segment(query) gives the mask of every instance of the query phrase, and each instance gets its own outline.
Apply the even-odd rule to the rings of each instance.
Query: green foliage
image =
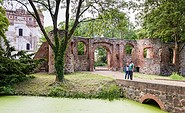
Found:
[[[170,77],[172,80],[183,80],[184,78],[184,77],[179,75],[179,74],[175,72],[174,71]]]
[[[119,87],[115,84],[109,84],[109,86],[104,86],[100,89],[99,90],[99,91],[95,93],[93,92],[89,92],[87,93],[79,91],[70,91],[66,89],[64,88],[66,87],[53,87],[50,91],[48,95],[51,96],[56,97],[60,97],[75,98],[94,98],[105,99],[109,99],[110,101],[115,99],[119,99],[121,95],[121,91]]]
[[[128,44],[125,46],[126,54],[132,54],[132,49],[134,48],[130,45]]]
[[[176,1],[172,0],[165,1],[167,0],[157,0],[155,1],[144,1],[146,2],[142,5],[140,6],[144,6],[143,15],[142,17],[143,21],[143,28],[147,31],[148,37],[153,38],[159,38],[166,42],[173,42],[178,41],[176,42],[184,41],[185,31],[185,12],[184,14],[185,5],[184,7],[185,2],[184,0],[180,0]]]
[[[11,86],[1,86],[0,89],[0,95],[2,95],[13,94],[14,92],[14,88],[13,90]]]
[[[120,88],[116,85],[114,84],[109,84],[111,85],[109,87],[105,87],[101,89],[101,91],[97,93],[97,97],[99,98],[112,100],[120,98],[121,94],[120,96],[121,92]]]
[[[92,37],[100,37],[102,36],[111,38],[134,39],[136,38],[136,36],[133,30],[131,23],[130,24],[126,14],[123,12],[117,9],[110,9],[106,11],[105,11],[100,15],[99,15],[98,19],[91,21],[80,23],[77,27],[73,35],[75,36]],[[61,29],[64,29],[65,27],[65,22],[60,22],[59,25]],[[73,23],[74,25],[74,21],[72,18],[69,24],[69,27],[72,28]]]
[[[13,51],[15,51],[15,49],[9,45],[8,41],[4,44],[6,44],[6,48],[5,50],[1,48],[0,55],[0,73],[1,71],[0,77],[0,81],[1,91],[0,89],[1,94],[11,94],[11,88],[8,88],[15,84],[23,81],[27,79],[28,76],[27,75],[33,72],[38,65],[44,60],[40,59],[42,60],[36,60],[32,59],[32,55],[34,54],[26,54],[26,52],[24,51],[20,51],[16,54],[12,54]],[[8,93],[9,91],[10,93]],[[20,59],[17,59],[18,58]]]
[[[94,65],[97,66],[106,66],[107,64],[107,50],[105,48],[101,47],[100,47],[96,49],[97,54],[94,54],[97,56],[94,56],[98,59],[96,60]]]
[[[1,5],[0,7],[0,43],[3,39],[4,41],[6,37],[5,35],[5,31],[7,31],[9,24],[9,22],[6,16],[6,13],[3,7]]]
[[[21,95],[37,95],[48,96],[59,97],[78,98],[94,98],[111,99],[109,100],[120,98],[120,94],[122,98],[122,94],[123,94],[120,87],[116,85],[116,82],[111,78],[94,74],[87,72],[76,72],[74,73],[65,75],[65,79],[66,78],[64,83],[53,83],[55,76],[53,75],[44,74],[38,73],[40,74],[34,74],[35,78],[34,79],[30,79],[26,81],[19,84],[15,85],[15,93]]]
[[[49,26],[44,28],[47,34],[54,29],[53,28],[52,26]],[[43,34],[41,38],[40,39],[41,44],[42,43],[47,41],[45,37],[44,36]]]
[[[96,67],[99,66],[106,66],[107,64],[108,63],[100,62],[95,62],[94,66]]]
[[[147,58],[147,49],[145,47],[143,54],[144,58]]]

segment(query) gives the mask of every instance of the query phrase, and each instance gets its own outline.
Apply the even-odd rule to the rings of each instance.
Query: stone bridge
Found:
[[[151,81],[139,81],[133,80],[135,81],[117,79],[117,82],[122,88],[125,93],[123,94],[129,99],[134,100],[141,103],[148,103],[153,102],[157,103],[162,110],[167,111],[171,113],[185,113],[185,83],[183,82],[176,82],[181,84],[174,84],[168,85],[167,83],[163,83],[164,81],[157,81],[159,82]]]

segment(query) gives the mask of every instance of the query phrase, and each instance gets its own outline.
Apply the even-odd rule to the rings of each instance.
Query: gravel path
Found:
[[[180,81],[166,80],[154,80],[144,79],[134,78],[133,76],[133,81],[144,82],[157,84],[161,84],[175,86],[185,87],[185,81]],[[95,71],[90,73],[98,74],[104,76],[113,77],[111,78],[118,79],[124,79],[124,73],[117,71]]]

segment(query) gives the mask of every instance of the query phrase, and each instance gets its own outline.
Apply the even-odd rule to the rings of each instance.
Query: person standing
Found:
[[[129,76],[130,80],[133,80],[133,74],[134,68],[134,64],[131,60],[129,66]]]
[[[129,64],[127,62],[126,65],[124,69],[125,75],[125,79],[129,79]],[[128,77],[127,78],[127,76],[128,76]]]

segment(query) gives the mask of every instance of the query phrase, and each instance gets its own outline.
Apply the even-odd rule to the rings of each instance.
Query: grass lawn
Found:
[[[104,92],[103,94],[108,92],[109,93],[113,92],[112,93],[116,92],[113,90],[119,90],[119,88],[117,88],[115,81],[111,78],[85,72],[76,72],[74,73],[65,75],[65,84],[54,84],[55,80],[55,75],[51,75],[46,73],[42,73],[34,74],[32,75],[36,77],[35,78],[25,81],[16,85],[15,86],[15,94],[22,95],[30,95],[51,96],[68,97],[75,96],[73,97],[88,96],[93,97],[93,96],[98,98],[97,93],[99,94],[100,93],[103,91]],[[106,94],[109,95],[111,94]]]

